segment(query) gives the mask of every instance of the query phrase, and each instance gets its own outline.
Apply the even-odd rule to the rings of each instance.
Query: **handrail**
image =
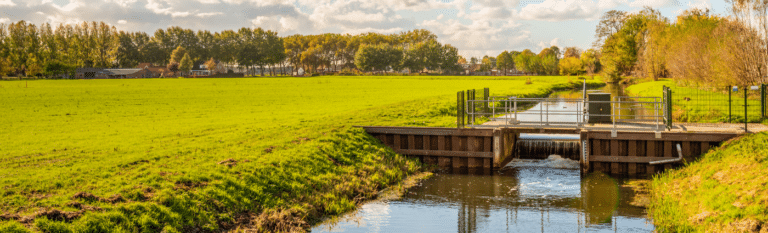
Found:
[[[466,100],[464,112],[468,117],[469,127],[483,127],[476,124],[476,120],[485,117],[497,121],[502,121],[501,125],[508,126],[558,127],[569,126],[579,128],[597,129],[597,125],[587,124],[588,117],[611,117],[611,129],[623,128],[648,128],[658,132],[664,127],[660,126],[666,121],[666,104],[662,98],[658,97],[626,96],[615,97],[612,101],[592,101],[581,98],[522,98],[502,96],[492,96],[487,99],[473,100]],[[611,114],[589,114],[587,104],[611,104]],[[565,110],[551,107],[563,103],[577,103],[573,106],[564,105]],[[539,115],[534,120],[531,115]],[[478,105],[483,109],[477,109]],[[524,109],[519,106],[526,106]]]

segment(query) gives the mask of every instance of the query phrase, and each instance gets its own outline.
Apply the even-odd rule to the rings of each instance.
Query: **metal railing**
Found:
[[[615,97],[613,101],[592,101],[581,98],[522,98],[502,96],[490,96],[485,100],[465,100],[464,111],[468,127],[521,127],[544,128],[573,128],[613,130],[622,129],[658,131],[663,130],[666,119],[666,102],[660,97]],[[610,114],[589,113],[589,104],[610,104]],[[610,122],[596,123],[590,123],[590,117],[610,117]]]

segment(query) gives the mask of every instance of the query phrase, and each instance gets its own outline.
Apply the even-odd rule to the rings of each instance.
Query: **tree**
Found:
[[[175,76],[178,71],[179,71],[179,63],[175,62],[170,62],[166,67],[167,70],[174,73]]]
[[[210,58],[205,64],[207,70],[208,70],[212,73],[216,70],[217,62],[212,58]]]
[[[603,46],[603,42],[610,36],[618,32],[622,28],[626,14],[626,12],[616,10],[612,10],[605,13],[601,16],[600,21],[596,29],[595,34],[596,40],[592,46],[599,48]]]
[[[486,56],[483,57],[482,60],[479,70],[487,72],[492,70],[495,64],[493,64],[493,62],[490,57],[486,55]]]
[[[559,62],[559,74],[562,75],[576,75],[581,74],[584,70],[581,62],[578,58],[572,57],[566,57]]]
[[[467,64],[467,60],[462,56],[459,56],[459,58],[458,63],[461,64]]]
[[[599,59],[598,52],[593,49],[589,49],[589,50],[583,52],[580,57],[581,58],[581,62],[585,70],[589,75],[593,75],[598,72],[599,72],[600,68],[600,64]]]
[[[189,74],[193,66],[193,64],[192,60],[189,55],[190,54],[184,54],[179,65],[178,71],[179,70],[183,72],[186,72],[186,74]]]
[[[511,57],[508,51],[504,51],[498,55],[496,60],[497,62],[497,67],[501,69],[503,69],[505,77],[507,75],[507,71],[512,65],[510,64],[514,64],[514,62]]]
[[[478,58],[474,57],[471,57],[470,62],[470,64],[475,65],[478,63]]]
[[[391,46],[387,44],[371,45],[365,44],[360,47],[355,57],[355,64],[361,71],[373,71],[382,70],[385,72],[388,67],[397,68],[402,60],[403,53],[401,48]]]
[[[42,71],[42,67],[37,56],[33,54],[29,54],[28,57],[26,67],[26,76],[36,76],[40,75]]]
[[[526,49],[519,54],[514,58],[514,62],[516,65],[517,69],[526,73],[535,73],[537,68],[540,64],[536,64],[541,62],[536,59],[538,56],[528,49]]]
[[[186,48],[179,46],[171,53],[170,62],[172,63],[177,62],[175,63],[180,63],[184,55],[187,54]]]
[[[558,46],[551,46],[553,47],[543,49],[538,55],[540,67],[538,73],[543,74],[552,75],[556,75],[558,72],[558,64],[559,60],[558,58],[560,53]]]
[[[579,48],[575,47],[566,47],[563,56],[563,58],[572,57],[579,59],[580,57],[581,51]]]
[[[448,44],[443,45],[441,52],[441,58],[439,67],[442,73],[456,73],[461,72],[462,68],[459,64],[460,57],[458,54],[458,49]]]

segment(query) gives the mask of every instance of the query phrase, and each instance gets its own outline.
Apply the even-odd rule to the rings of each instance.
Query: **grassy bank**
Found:
[[[708,123],[729,122],[729,107],[728,103],[729,99],[728,93],[722,87],[716,90],[711,88],[695,88],[678,86],[675,81],[668,79],[663,79],[659,81],[652,81],[635,84],[628,87],[625,90],[629,95],[662,97],[663,93],[662,91],[664,86],[671,87],[673,94],[673,119],[677,122],[697,122]],[[744,105],[743,90],[741,87],[738,93],[733,93],[731,97],[730,122],[744,122]],[[760,104],[758,91],[750,91],[747,101],[748,108],[747,117],[750,122],[760,122]]]
[[[655,177],[652,182],[652,200],[650,211],[657,227],[664,232],[768,232],[768,173],[764,172],[768,169],[768,133],[759,133],[731,141],[703,156],[699,161],[692,163],[681,169],[670,171]]]
[[[373,197],[379,189],[398,182],[404,177],[419,170],[420,164],[394,153],[352,125],[431,126],[455,127],[455,93],[459,90],[490,87],[493,95],[544,96],[553,90],[581,86],[574,77],[531,77],[532,84],[526,85],[526,77],[387,77],[368,77],[94,80],[40,80],[25,82],[0,82],[0,108],[4,109],[0,132],[0,149],[0,231],[81,232],[93,231],[116,232],[208,232],[241,228],[290,231],[304,229],[325,215],[334,215],[354,208],[362,200]]]

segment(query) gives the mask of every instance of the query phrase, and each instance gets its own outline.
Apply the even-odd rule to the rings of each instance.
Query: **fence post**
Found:
[[[489,95],[489,88],[484,88],[484,110],[486,113],[489,112],[489,105],[488,101],[490,96]]]
[[[460,91],[458,92],[457,93],[457,103],[456,107],[457,111],[457,118],[456,125],[457,123],[457,128],[461,128],[462,126],[462,112],[463,114],[461,107],[461,96],[462,92]]]
[[[760,83],[760,120],[766,119],[765,118],[765,84]]]
[[[672,113],[673,105],[672,107],[673,102],[673,98],[672,96],[673,94],[670,87],[666,87],[667,91],[668,102],[667,106],[668,118],[668,126],[671,130],[673,119],[673,111]]]
[[[732,87],[728,86],[727,85],[728,95],[728,115],[728,123],[731,123],[732,117],[732,96],[731,98],[732,92]]]
[[[474,126],[475,122],[475,113],[476,109],[475,102],[473,101],[478,100],[476,98],[476,89],[472,89],[472,98],[473,102],[472,103],[470,107],[471,107],[471,112],[473,113],[471,117],[471,121]]]
[[[747,94],[749,86],[745,86],[744,91],[744,118],[745,132],[748,132],[747,123],[748,125],[748,118],[747,114],[748,108],[748,101],[747,103],[748,96]]]
[[[465,120],[465,124],[463,125],[470,125],[471,121],[472,116],[473,118],[473,113],[468,103],[471,99],[472,101],[472,93],[471,95],[472,90],[466,90],[466,97],[464,103],[464,107],[468,115],[466,115]]]

